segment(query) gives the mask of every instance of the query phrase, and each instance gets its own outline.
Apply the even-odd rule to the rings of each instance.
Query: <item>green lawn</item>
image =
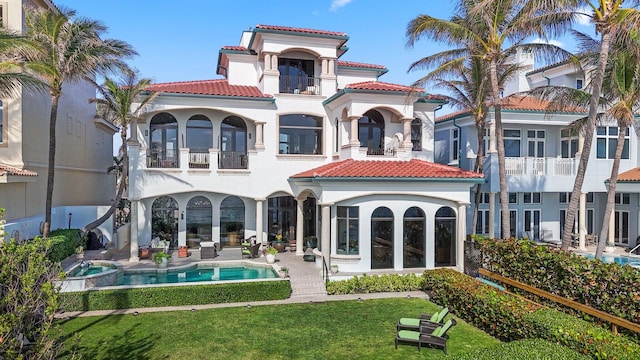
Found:
[[[423,299],[397,298],[361,301],[338,301],[334,302],[216,309],[191,312],[183,311],[141,314],[137,316],[127,315],[76,318],[60,323],[66,340],[64,358],[71,358],[70,349],[75,346],[79,355],[86,359],[359,359],[412,359],[423,358],[436,359],[445,357],[442,350],[424,349],[419,353],[416,346],[402,345],[394,350],[395,326],[399,317],[415,317],[421,312],[431,313],[438,310],[438,306]],[[457,325],[449,331],[448,354],[461,354],[474,349],[496,346],[499,341],[460,320]],[[77,343],[74,334],[79,334]]]

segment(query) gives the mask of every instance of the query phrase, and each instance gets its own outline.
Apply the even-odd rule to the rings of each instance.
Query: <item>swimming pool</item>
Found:
[[[164,272],[134,272],[126,271],[117,277],[116,285],[137,285],[166,284],[190,282],[208,282],[261,279],[278,278],[278,274],[270,267],[246,267],[242,266],[226,267],[199,266],[193,269],[171,270]]]
[[[623,256],[619,256],[603,255],[601,260],[606,263],[617,263],[623,265],[629,265],[633,267],[640,268],[640,257]],[[586,257],[589,259],[594,259],[594,254],[579,254]]]
[[[81,277],[99,274],[103,272],[115,269],[116,268],[112,266],[102,265],[91,265],[87,266],[79,266],[75,268],[66,275],[69,277]]]

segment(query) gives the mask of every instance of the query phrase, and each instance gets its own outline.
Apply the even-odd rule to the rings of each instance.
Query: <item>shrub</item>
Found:
[[[542,246],[538,246],[528,241],[490,241],[480,241],[484,262],[483,267],[503,276],[554,294],[568,298],[633,322],[640,323],[640,286],[640,271],[629,266],[612,263],[604,263],[598,260],[591,260],[569,252]]]
[[[253,301],[275,300],[288,298],[291,293],[291,287],[289,281],[266,281],[262,282],[235,283],[191,286],[177,286],[134,288],[111,290],[93,290],[78,292],[60,293],[61,308],[65,311],[87,311],[168,306],[193,305]]]
[[[424,289],[424,278],[413,274],[402,275],[398,274],[389,274],[369,276],[366,274],[360,277],[354,277],[348,280],[340,281],[332,281],[327,284],[327,294],[332,295],[363,293],[388,292],[418,291]]]
[[[79,246],[83,246],[83,242],[78,229],[59,229],[51,232],[48,240],[50,251],[48,257],[53,262],[59,262],[74,254]]]
[[[527,339],[505,343],[489,348],[480,349],[457,356],[453,356],[453,360],[512,360],[514,359],[523,360],[554,359],[573,360],[586,360],[591,358],[578,353],[564,346],[539,339]]]

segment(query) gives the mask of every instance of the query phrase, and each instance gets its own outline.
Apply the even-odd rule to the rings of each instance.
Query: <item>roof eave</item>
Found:
[[[291,178],[295,180],[304,179],[309,179],[313,182],[324,181],[350,181],[348,182],[357,181],[391,181],[416,182],[420,181],[437,182],[452,182],[469,183],[478,184],[487,182],[485,178],[452,178],[430,177],[344,177],[319,176],[315,177]]]
[[[276,98],[270,97],[261,97],[239,96],[222,95],[200,94],[179,93],[169,92],[159,92],[159,96],[165,96],[188,97],[213,98],[219,99],[230,100],[258,101],[263,102],[267,102],[274,103]]]

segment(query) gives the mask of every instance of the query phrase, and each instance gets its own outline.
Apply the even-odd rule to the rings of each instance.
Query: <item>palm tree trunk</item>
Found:
[[[494,104],[495,128],[497,147],[499,178],[500,188],[501,227],[502,231],[501,238],[504,239],[509,238],[511,233],[510,222],[510,216],[508,204],[508,197],[506,177],[505,166],[505,154],[503,130],[501,118],[501,102],[496,60],[492,58],[490,68],[491,80]]]
[[[52,203],[54,186],[55,168],[56,142],[56,130],[57,114],[60,92],[51,92],[50,124],[49,129],[49,152],[47,178],[46,198],[45,211],[45,221],[43,227],[43,237],[48,238],[51,228],[51,221]]]
[[[593,136],[603,80],[606,66],[608,61],[608,57],[611,40],[611,34],[605,31],[602,35],[601,46],[597,68],[592,81],[592,90],[588,118],[586,126],[584,130],[584,140],[575,181],[567,211],[563,233],[561,249],[567,250],[572,242],[572,231],[578,206],[579,199],[584,181],[592,144]]]
[[[484,133],[484,119],[476,121],[478,148],[477,153],[476,162],[474,166],[474,171],[479,173],[482,172],[484,155],[483,151]],[[472,218],[471,233],[475,235],[478,218],[479,204],[481,197],[481,185],[477,183],[475,191],[475,196],[473,213]]]
[[[625,140],[625,135],[627,127],[619,127],[618,140],[611,172],[609,187],[607,194],[607,201],[601,229],[597,245],[595,256],[598,260],[602,257],[608,238],[610,220],[613,210],[614,205],[619,168],[620,163]]]

